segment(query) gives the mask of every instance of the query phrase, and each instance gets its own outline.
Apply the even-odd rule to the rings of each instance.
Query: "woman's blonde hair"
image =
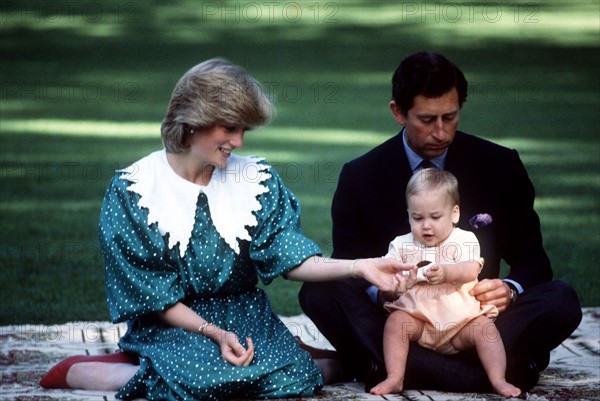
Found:
[[[209,128],[217,123],[234,126],[243,126],[249,129],[265,124],[270,120],[272,112],[272,106],[260,83],[252,77],[242,68],[232,64],[227,60],[215,58],[196,65],[184,74],[177,84],[172,94],[166,115],[161,126],[161,135],[166,152],[177,153],[182,152],[188,147],[186,137],[195,130],[199,130]]]
[[[406,197],[407,203],[410,196],[417,194],[425,190],[432,191],[432,190],[441,189],[445,191],[452,205],[459,205],[460,199],[459,197],[458,182],[455,176],[451,173],[447,171],[433,168],[428,168],[419,171],[412,176],[407,185],[406,192]]]

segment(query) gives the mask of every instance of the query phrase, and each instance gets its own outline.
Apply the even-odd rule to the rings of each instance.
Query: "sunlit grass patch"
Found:
[[[188,68],[208,58],[221,56],[243,66],[263,83],[278,112],[271,125],[247,133],[244,147],[237,153],[263,156],[272,164],[302,204],[302,225],[305,233],[319,244],[326,255],[331,253],[330,205],[342,165],[396,134],[400,128],[389,112],[391,73],[407,54],[420,50],[440,51],[461,66],[470,83],[469,97],[462,110],[459,128],[518,150],[536,188],[536,207],[540,215],[545,245],[553,263],[555,277],[572,282],[586,307],[600,304],[596,267],[599,259],[600,167],[598,72],[600,62],[597,1],[410,2],[358,0],[339,2],[254,2],[234,1],[180,2],[99,0],[94,2],[17,0],[0,3],[1,32],[0,141],[0,292],[3,298],[0,323],[52,323],[70,320],[106,320],[102,263],[97,244],[98,215],[106,187],[115,171],[162,147],[159,129],[174,83]],[[278,279],[268,290],[277,313],[292,314],[301,312],[295,297],[300,284]]]

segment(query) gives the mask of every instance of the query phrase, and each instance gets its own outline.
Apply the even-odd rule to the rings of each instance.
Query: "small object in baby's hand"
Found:
[[[424,260],[417,263],[416,266],[418,267],[417,272],[417,282],[424,281],[428,281],[424,274],[429,270],[429,266],[432,262]]]

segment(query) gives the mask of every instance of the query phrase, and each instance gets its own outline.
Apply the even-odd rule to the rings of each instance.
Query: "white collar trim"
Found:
[[[263,158],[232,155],[229,159],[225,168],[216,168],[208,186],[201,186],[186,180],[177,174],[168,163],[165,150],[154,152],[128,167],[118,171],[125,173],[119,177],[132,183],[127,189],[140,195],[138,206],[149,209],[147,225],[157,223],[159,231],[162,235],[169,234],[168,245],[172,249],[178,242],[181,257],[183,257],[189,243],[194,225],[198,197],[203,191],[207,198],[211,217],[218,232],[228,245],[239,255],[240,250],[238,240],[251,240],[246,226],[257,226],[257,220],[253,213],[262,207],[257,197],[269,190],[263,183],[271,177],[268,165],[258,163]]]

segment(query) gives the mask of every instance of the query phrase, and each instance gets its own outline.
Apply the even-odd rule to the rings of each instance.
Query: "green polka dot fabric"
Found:
[[[129,331],[119,340],[119,346],[125,351],[139,355],[140,367],[137,373],[117,394],[117,398],[127,399],[141,397],[151,400],[222,400],[230,398],[280,398],[312,395],[323,386],[321,373],[308,354],[300,349],[286,327],[272,311],[266,293],[257,287],[259,277],[265,284],[286,273],[309,257],[320,253],[318,246],[303,235],[300,225],[300,204],[273,169],[263,161],[259,162],[269,173],[264,181],[256,182],[262,188],[256,197],[260,205],[252,212],[256,219],[255,224],[246,227],[248,239],[238,239],[238,246],[233,249],[220,234],[213,220],[208,196],[214,192],[188,186],[180,186],[175,190],[197,191],[193,229],[184,250],[180,241],[170,247],[169,233],[159,229],[160,221],[148,223],[149,209],[139,205],[142,197],[174,190],[169,180],[160,180],[164,163],[141,163],[146,171],[136,170],[136,180],[153,179],[155,189],[140,194],[131,190],[132,178],[120,171],[111,181],[105,196],[100,218],[100,241],[105,264],[107,301],[113,322],[127,322]],[[243,339],[251,336],[255,345],[255,356],[250,366],[244,367],[233,366],[221,358],[218,345],[205,336],[165,325],[155,314],[179,301],[187,305],[205,319]],[[228,180],[211,180],[211,185],[235,187],[241,181],[232,175]],[[249,211],[227,210],[235,218],[236,213]],[[169,210],[163,210],[161,216],[169,216]],[[154,202],[152,208],[162,207]],[[190,199],[189,194],[180,199]]]

